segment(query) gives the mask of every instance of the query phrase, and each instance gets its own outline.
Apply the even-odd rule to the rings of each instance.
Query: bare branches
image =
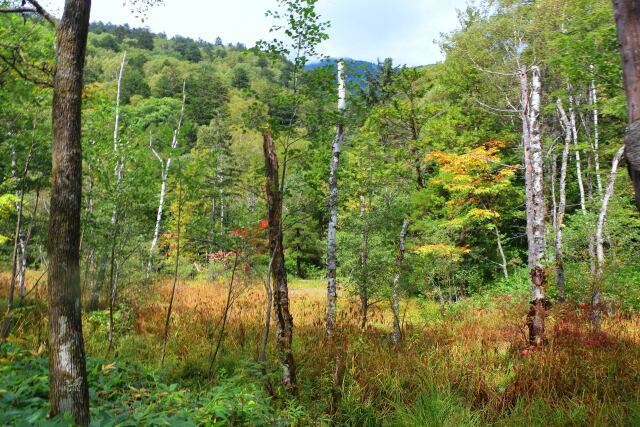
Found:
[[[520,111],[514,108],[506,109],[496,107],[486,104],[481,101],[477,99],[474,99],[475,102],[481,106],[492,111],[503,113],[513,114],[518,112]]]
[[[15,8],[0,8],[0,13],[6,14],[19,13],[37,13],[37,10],[33,8],[27,7],[17,7]]]

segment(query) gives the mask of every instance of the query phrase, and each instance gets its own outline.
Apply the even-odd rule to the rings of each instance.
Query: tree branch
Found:
[[[45,18],[48,22],[50,22],[53,27],[57,29],[58,25],[58,20],[41,6],[37,0],[27,0],[34,8],[38,14]]]
[[[0,14],[25,13],[30,13],[37,14],[41,16],[49,22],[54,28],[58,28],[58,20],[52,15],[48,12],[39,4],[37,0],[25,0],[29,3],[34,7],[24,7],[4,8],[0,8]]]

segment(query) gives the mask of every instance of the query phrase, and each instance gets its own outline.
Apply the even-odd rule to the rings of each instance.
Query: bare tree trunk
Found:
[[[334,334],[336,319],[337,292],[336,273],[337,264],[336,255],[336,240],[338,209],[337,205],[338,199],[338,183],[337,174],[342,141],[344,132],[344,127],[341,116],[340,118],[336,128],[336,135],[332,145],[332,154],[330,167],[329,184],[329,206],[330,218],[328,226],[327,251],[327,273],[328,277],[327,296],[327,318],[325,335],[327,339],[331,340]],[[344,68],[344,63],[340,61],[338,64],[338,112],[343,116],[346,104],[346,96]]]
[[[590,99],[592,107],[593,125],[594,126],[593,133],[593,145],[594,165],[598,194],[602,197],[602,182],[600,174],[599,151],[599,115],[597,103],[597,90],[595,80],[590,80]],[[593,66],[591,66],[592,70]]]
[[[629,125],[625,138],[625,152],[629,173],[635,189],[637,207],[640,211],[640,3],[635,0],[613,0],[618,39],[621,47],[622,66],[626,93]]]
[[[546,302],[544,293],[545,279],[545,274],[542,264],[545,253],[545,210],[543,164],[539,118],[541,102],[541,91],[540,72],[538,66],[533,66],[531,70],[532,74],[531,85],[531,92],[529,97],[526,73],[525,68],[521,72],[521,86],[523,90],[522,108],[523,124],[525,122],[524,141],[527,164],[524,169],[530,171],[530,186],[527,196],[527,217],[528,229],[530,274],[532,281],[532,291],[531,308],[528,315],[529,337],[530,342],[535,345],[542,345],[544,330],[544,319]]]
[[[149,147],[161,164],[161,184],[160,193],[153,238],[149,252],[149,260],[148,260],[146,276],[148,278],[152,265],[154,253],[158,243],[162,218],[167,187],[167,182],[172,158],[168,157],[165,161],[153,147],[153,142],[151,134],[150,135]],[[174,130],[170,149],[175,150],[178,145],[178,137],[180,133],[184,117],[186,98],[186,81],[183,81],[181,110],[177,127]]]
[[[566,114],[562,105],[562,101],[558,97],[557,102],[557,107],[563,129],[565,135],[561,160],[561,167],[559,187],[559,202],[556,215],[555,242],[556,285],[558,292],[558,299],[563,302],[565,298],[565,279],[563,257],[563,239],[564,219],[566,207],[566,182],[568,162],[571,140],[570,124]]]
[[[124,176],[125,162],[125,154],[124,149],[119,140],[119,119],[121,88],[123,75],[126,62],[126,50],[123,54],[117,78],[117,84],[113,140],[115,163],[114,170],[116,183],[115,184],[114,205],[111,222],[111,248],[110,271],[110,289],[109,310],[109,325],[108,344],[107,355],[111,351],[113,343],[114,315],[114,311],[116,302],[118,273],[118,263],[116,259],[116,250],[119,227],[120,211],[120,196],[121,184]]]
[[[410,223],[409,219],[405,219],[401,229],[399,241],[399,251],[396,260],[396,272],[393,280],[392,295],[393,327],[393,331],[391,336],[391,340],[394,344],[398,344],[401,339],[400,310],[400,282],[401,270],[406,249],[406,236],[408,227]]]
[[[623,146],[615,153],[612,163],[611,171],[606,190],[603,197],[595,234],[596,244],[597,266],[597,274],[594,281],[594,286],[592,298],[593,316],[593,325],[596,332],[601,331],[601,293],[600,282],[603,276],[605,263],[604,244],[603,234],[608,206],[609,202],[614,190],[615,183],[619,163],[625,151],[625,146]]]
[[[500,233],[497,222],[494,222],[494,229],[496,236],[497,247],[501,260],[501,265],[504,277],[507,278],[509,277],[507,261],[503,248]]]
[[[266,191],[268,208],[269,234],[269,248],[273,254],[272,274],[275,285],[275,307],[277,324],[276,345],[278,355],[283,371],[283,383],[288,390],[294,391],[296,382],[296,372],[292,350],[293,328],[293,320],[289,308],[288,288],[282,237],[282,195],[279,185],[278,161],[275,146],[271,135],[268,131],[263,134],[263,146],[265,161]]]
[[[360,217],[362,222],[361,237],[359,260],[361,274],[359,287],[361,311],[361,329],[364,330],[368,319],[368,310],[369,306],[368,295],[368,274],[367,270],[368,252],[368,229],[365,216],[366,208],[366,204],[364,196],[360,196]]]
[[[531,202],[532,198],[532,187],[533,183],[532,178],[530,139],[530,128],[528,114],[530,108],[528,73],[527,69],[523,66],[519,71],[520,84],[521,88],[520,112],[522,123],[522,140],[525,186],[525,197],[526,229],[528,245],[528,264],[529,268],[533,267],[534,246],[533,231],[533,218]]]
[[[170,297],[164,329],[160,365],[163,366],[166,354],[166,348],[168,339],[169,327],[172,311],[178,277],[179,264],[180,258],[180,248],[182,209],[182,183],[178,182],[178,188],[179,192],[178,197],[178,206],[177,229],[176,253],[173,285],[171,290]]]
[[[580,197],[580,204],[582,212],[586,215],[586,200],[582,174],[581,158],[578,143],[578,137],[574,106],[574,100],[572,95],[569,95],[569,109],[570,127],[573,139],[575,159],[576,163],[576,174]],[[572,90],[570,86],[568,90]]]
[[[585,217],[587,216],[586,199],[582,173],[581,158],[578,143],[578,137],[577,126],[575,117],[574,102],[574,97],[570,93],[569,98],[569,117],[575,152],[576,170],[576,174],[579,188],[581,212]],[[588,243],[590,268],[592,275],[595,274],[595,251],[593,235],[587,231],[588,235]],[[570,91],[573,89],[569,85],[568,90]]]
[[[50,209],[48,252],[50,262],[48,272],[49,328],[50,416],[66,412],[70,413],[79,426],[89,425],[89,399],[82,328],[79,243],[80,239],[82,157],[81,128],[82,80],[91,4],[91,0],[66,0],[62,18],[57,27],[56,38],[56,61],[53,86],[52,125],[52,179]]]

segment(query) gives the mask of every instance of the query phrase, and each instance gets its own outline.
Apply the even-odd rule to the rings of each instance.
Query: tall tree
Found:
[[[293,320],[289,308],[287,275],[284,260],[284,254],[282,230],[282,195],[280,187],[278,161],[274,142],[270,132],[266,130],[263,135],[263,146],[265,162],[266,189],[269,229],[269,247],[272,254],[271,269],[274,284],[275,306],[277,324],[276,343],[278,355],[283,369],[283,382],[286,388],[294,390],[296,382],[296,373],[292,350],[293,328]]]
[[[566,206],[566,181],[568,161],[571,139],[570,123],[568,119],[560,98],[557,98],[557,108],[564,134],[564,140],[561,161],[561,165],[559,187],[559,201],[555,211],[555,252],[556,274],[556,285],[558,293],[558,299],[562,301],[565,297],[565,278],[563,248],[563,240],[564,222]]]
[[[49,359],[50,381],[50,415],[56,415],[63,412],[70,412],[78,425],[89,425],[89,399],[81,316],[79,251],[82,184],[82,153],[81,134],[82,80],[90,14],[91,0],[66,0],[62,17],[57,27],[56,58],[53,88],[52,126],[53,130],[52,149],[52,182],[50,208],[48,253],[49,259],[48,287],[49,303]]]
[[[520,76],[522,93],[521,104],[521,114],[523,125],[523,137],[526,183],[526,198],[527,234],[529,245],[529,264],[532,288],[531,308],[528,315],[529,337],[531,344],[538,345],[542,344],[544,329],[544,318],[546,302],[544,292],[545,280],[545,273],[542,263],[546,251],[545,232],[545,209],[543,167],[543,156],[541,143],[540,122],[541,94],[542,87],[540,77],[540,69],[534,65],[531,69],[531,82],[529,87],[526,68],[521,68]]]
[[[636,206],[640,211],[640,3],[635,0],[612,0],[613,3],[622,60],[622,67],[626,92],[628,120],[629,124],[625,138],[625,156],[627,161],[629,173],[634,184],[636,197]]]
[[[330,166],[329,183],[329,206],[330,218],[328,226],[327,249],[327,274],[328,278],[327,293],[327,312],[326,329],[325,334],[328,339],[332,339],[335,327],[336,319],[337,290],[336,271],[337,266],[336,253],[336,237],[338,213],[338,180],[337,175],[342,142],[344,134],[344,113],[346,106],[346,94],[344,62],[339,61],[337,66],[338,74],[338,122],[336,128],[336,135],[332,144],[332,153]]]

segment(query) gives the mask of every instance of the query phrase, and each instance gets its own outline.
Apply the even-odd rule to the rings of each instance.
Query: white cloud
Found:
[[[442,59],[438,46],[434,42],[441,32],[449,31],[457,26],[455,9],[464,7],[467,0],[319,0],[318,9],[323,18],[331,21],[330,38],[321,48],[322,53],[334,57],[345,57],[373,61],[379,58],[392,57],[396,62],[411,65],[423,65]],[[148,26],[155,32],[164,32],[170,37],[178,34],[196,39],[200,38],[212,42],[219,35],[226,44],[240,42],[252,47],[258,39],[269,38],[268,30],[272,23],[264,14],[266,10],[277,8],[276,0],[165,0],[164,4],[150,9],[144,23],[134,17],[122,0],[94,0],[92,6],[92,20],[122,24],[127,23],[132,26]],[[64,1],[60,0],[47,0],[43,2],[59,15]]]

